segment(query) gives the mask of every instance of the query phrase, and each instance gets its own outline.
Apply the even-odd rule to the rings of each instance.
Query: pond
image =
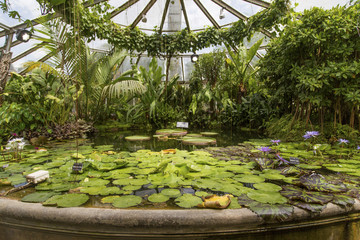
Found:
[[[147,141],[128,141],[124,138],[135,134],[153,136],[155,132],[123,132],[103,133],[93,138],[70,141],[49,143],[47,150],[30,148],[22,153],[21,158],[9,160],[13,153],[4,154],[0,174],[1,192],[3,193],[26,182],[25,176],[39,170],[49,171],[50,179],[35,186],[7,194],[8,198],[19,199],[24,202],[39,202],[45,206],[70,207],[78,206],[108,208],[153,209],[212,208],[224,208],[233,209],[248,208],[266,221],[284,221],[293,215],[295,207],[317,214],[325,209],[328,203],[333,203],[345,209],[351,209],[360,194],[359,180],[360,172],[360,153],[351,145],[337,144],[332,146],[328,144],[315,144],[315,137],[298,143],[271,142],[270,139],[253,139],[260,136],[257,132],[221,132],[215,136],[216,143],[209,146],[196,146],[183,144],[180,136],[170,136],[165,139],[153,137]],[[80,164],[81,168],[74,171],[74,164]]]

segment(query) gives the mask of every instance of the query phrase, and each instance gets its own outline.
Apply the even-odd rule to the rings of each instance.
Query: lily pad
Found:
[[[183,194],[183,195],[175,199],[175,203],[179,206],[183,208],[191,208],[197,206],[197,205],[202,203],[202,199],[191,194]]]
[[[147,141],[151,139],[151,137],[147,136],[137,135],[133,135],[135,136],[129,136],[125,137],[125,140],[132,141]]]
[[[43,205],[57,205],[57,207],[65,207],[63,208],[70,207],[76,207],[86,203],[89,199],[89,198],[86,194],[82,194],[72,193],[71,194],[67,194],[54,196],[50,198],[45,202],[44,201]]]
[[[28,195],[27,195],[20,200],[24,202],[28,202],[35,203],[44,202],[51,197],[58,194],[59,193],[51,192],[34,192],[36,193],[32,193]]]
[[[105,197],[101,199],[101,202],[104,203],[113,203],[114,200],[120,197],[121,196],[107,196],[109,197]]]
[[[260,183],[265,181],[265,178],[261,176],[246,174],[242,175],[240,176],[242,177],[237,177],[236,180],[237,180],[244,183]]]
[[[169,200],[169,196],[166,196],[161,193],[155,193],[151,195],[148,198],[149,201],[152,202],[165,202]]]
[[[132,195],[124,195],[126,196],[121,196],[118,198],[114,199],[114,200],[112,203],[113,206],[117,208],[126,208],[138,205],[139,204],[142,202],[142,198],[138,196]]]
[[[255,203],[250,204],[250,209],[260,216],[261,217],[266,221],[274,221],[279,222],[284,221],[289,218],[292,214],[294,210],[294,209],[291,205],[281,204],[275,204],[277,205],[271,204],[269,204],[257,202]]]
[[[205,145],[216,144],[216,139],[212,138],[194,138],[191,137],[187,138],[183,138],[182,142],[183,144],[194,145],[200,145],[198,146]]]
[[[200,132],[200,133],[202,136],[211,137],[218,135],[218,133],[214,132]]]
[[[184,136],[188,133],[187,132],[186,130],[178,129],[161,129],[156,131],[156,135],[160,135],[173,136]]]
[[[326,205],[324,205],[313,203],[309,203],[298,201],[291,201],[290,203],[295,206],[303,209],[306,210],[310,211],[314,213],[318,213],[325,209]]]
[[[302,185],[304,185],[307,189],[316,191],[335,192],[339,193],[340,192],[345,192],[348,190],[344,184],[332,184],[326,181],[326,180],[322,175],[318,174],[313,174],[309,176],[303,176],[299,179]]]
[[[162,194],[169,197],[174,198],[179,197],[181,194],[180,190],[176,189],[164,189],[161,191],[161,195]]]
[[[259,190],[275,192],[282,190],[282,187],[272,183],[257,183],[253,185],[254,187],[255,188]]]
[[[287,199],[277,192],[271,192],[259,190],[255,190],[257,191],[252,191],[248,193],[247,194],[248,197],[258,202],[264,203],[277,204],[282,204],[287,203]]]

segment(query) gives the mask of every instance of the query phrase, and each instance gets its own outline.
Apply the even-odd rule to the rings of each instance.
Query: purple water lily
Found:
[[[280,140],[271,140],[272,143],[278,145],[280,145],[278,144],[282,141]]]
[[[264,153],[269,153],[272,149],[268,147],[261,147],[257,149]]]
[[[303,136],[305,140],[309,139],[310,138],[318,136],[320,133],[317,131],[307,131],[304,136]]]
[[[349,142],[349,140],[343,139],[339,139],[339,144],[348,144]]]
[[[18,135],[16,133],[12,133],[12,136],[17,137]]]
[[[360,150],[360,146],[358,144],[357,149],[358,150]]]
[[[280,164],[282,163],[287,164],[289,164],[289,161],[288,161],[283,158],[278,154],[276,154],[276,155],[279,161],[280,160],[281,161]]]

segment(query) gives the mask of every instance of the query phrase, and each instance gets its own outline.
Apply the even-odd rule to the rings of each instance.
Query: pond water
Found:
[[[126,136],[138,135],[151,136],[155,135],[156,130],[129,130],[127,131],[99,132],[94,134],[90,139],[93,142],[94,146],[105,145],[113,145],[116,151],[136,151],[140,149],[149,149],[153,151],[160,151],[166,149],[172,148],[190,150],[205,148],[202,146],[193,146],[185,145],[175,137],[170,137],[165,141],[160,141],[153,137],[150,141],[133,142],[124,140]],[[244,130],[231,131],[233,130],[215,130],[215,132],[219,134],[216,137],[216,146],[221,147],[232,146],[241,143],[250,139],[258,139],[264,137],[262,133],[254,130],[242,129]],[[195,129],[193,130],[188,130],[189,133],[199,133],[204,131]]]

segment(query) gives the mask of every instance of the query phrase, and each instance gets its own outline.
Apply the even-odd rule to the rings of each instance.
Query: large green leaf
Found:
[[[35,203],[44,202],[51,197],[58,194],[59,193],[51,192],[43,192],[39,191],[41,192],[30,193],[32,194],[27,195],[20,200],[24,202],[28,202]]]
[[[258,202],[264,203],[277,204],[282,204],[287,203],[287,199],[277,192],[272,192],[260,190],[255,190],[257,191],[252,191],[248,193],[247,194],[248,197]]]
[[[197,206],[198,204],[202,204],[202,202],[203,202],[201,198],[194,196],[191,194],[183,194],[183,195],[175,199],[175,203],[179,206],[183,208],[191,208]]]
[[[161,193],[155,193],[151,195],[148,198],[149,201],[152,202],[165,202],[169,200],[169,196],[166,196]]]
[[[45,202],[44,201],[43,205],[49,205],[49,206],[53,205],[57,205],[57,207],[76,207],[86,203],[89,199],[89,197],[85,194],[81,194],[73,193],[71,194],[57,195],[50,198]]]
[[[284,186],[282,192],[281,190],[281,194],[291,200],[298,201],[296,200],[302,201],[308,203],[314,203],[323,205],[333,200],[334,196],[328,193],[309,191],[295,187],[291,186]]]
[[[117,208],[126,208],[138,205],[139,204],[142,202],[142,198],[138,196],[132,195],[126,195],[124,196],[120,196],[119,198],[115,198],[113,202],[112,203],[113,206]]]

